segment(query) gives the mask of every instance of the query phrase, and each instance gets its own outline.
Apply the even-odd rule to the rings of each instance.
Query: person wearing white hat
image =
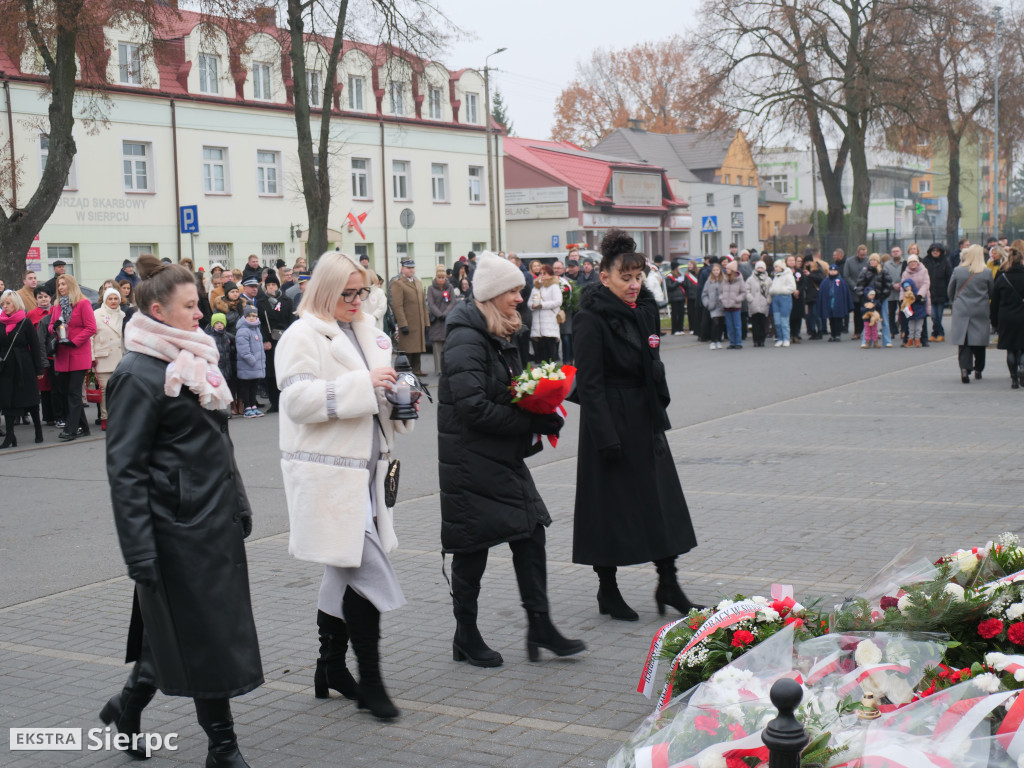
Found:
[[[120,307],[121,301],[121,291],[115,288],[109,288],[103,293],[101,305],[94,311],[97,333],[91,338],[92,352],[92,365],[102,396],[100,407],[101,429],[106,432],[107,424],[107,383],[124,354],[123,333],[126,316]]]

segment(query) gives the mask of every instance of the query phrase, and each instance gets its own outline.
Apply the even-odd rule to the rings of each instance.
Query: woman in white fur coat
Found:
[[[385,508],[383,486],[395,432],[410,433],[414,422],[392,422],[384,391],[396,382],[396,372],[391,366],[392,344],[363,308],[370,291],[369,273],[352,258],[336,251],[321,255],[298,310],[299,319],[282,335],[276,354],[276,374],[280,391],[280,433],[281,463],[290,520],[289,552],[298,559],[326,564],[318,602],[320,652],[314,680],[316,697],[327,698],[331,687],[380,719],[392,719],[399,714],[384,688],[379,666],[379,614],[401,607],[405,600],[387,555],[397,546],[391,509]],[[359,682],[347,671],[345,660],[349,638],[358,662]]]

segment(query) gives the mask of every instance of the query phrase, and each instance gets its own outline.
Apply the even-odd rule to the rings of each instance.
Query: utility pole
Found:
[[[999,202],[1000,198],[999,167],[999,59],[1000,51],[999,32],[1001,24],[1001,6],[996,6],[993,10],[995,29],[994,74],[994,127],[993,188],[994,192],[993,207],[993,237],[999,238],[999,217],[1000,211]]]
[[[497,49],[485,57],[484,77],[485,93],[485,131],[487,162],[487,171],[488,203],[490,227],[490,242],[491,250],[497,251],[497,214],[495,204],[496,198],[495,189],[494,168],[495,164],[492,159],[491,140],[491,112],[489,90],[489,58],[508,49],[503,47]]]

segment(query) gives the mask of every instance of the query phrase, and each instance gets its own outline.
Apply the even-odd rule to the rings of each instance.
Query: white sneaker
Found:
[[[682,331],[678,332],[675,332],[671,335],[675,336],[679,336],[684,335],[684,332]]]
[[[777,347],[782,347],[783,345],[783,341],[781,340],[779,340],[775,342],[774,346]]]
[[[790,342],[791,341],[787,340],[782,343],[783,348],[784,347],[788,347],[790,346]]]
[[[715,350],[716,348],[716,344],[713,342],[711,342],[710,345],[710,350]]]
[[[718,350],[723,348],[723,346],[722,342],[716,342]]]

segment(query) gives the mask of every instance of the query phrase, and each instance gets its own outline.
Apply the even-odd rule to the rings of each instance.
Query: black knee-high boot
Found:
[[[17,447],[17,441],[14,430],[15,420],[15,416],[11,413],[4,413],[5,433],[4,440],[0,444],[0,448]]]
[[[43,441],[42,425],[40,417],[40,406],[36,405],[29,412],[34,427],[35,435],[35,443],[42,443]]]
[[[343,598],[343,609],[351,643],[356,655],[359,673],[358,696],[358,707],[367,709],[377,718],[387,720],[398,717],[399,711],[390,699],[384,686],[379,665],[379,629],[380,613],[372,603],[348,587]]]
[[[146,759],[145,748],[136,749],[135,738],[141,731],[141,714],[145,707],[151,702],[157,690],[155,684],[155,670],[145,645],[142,654],[133,667],[128,679],[120,694],[116,695],[110,699],[100,712],[100,718],[103,723],[113,726],[119,734],[124,734],[130,737],[131,745],[126,751],[135,758]]]
[[[680,587],[676,577],[675,556],[654,561],[659,577],[659,582],[655,594],[655,598],[659,614],[664,616],[666,604],[683,614],[687,614],[694,609],[700,610],[704,607],[691,602]]]
[[[637,621],[639,616],[624,600],[617,586],[616,571],[616,566],[592,566],[599,579],[599,588],[597,599],[600,614],[609,615],[614,619],[625,621]]]
[[[453,555],[451,584],[453,603],[453,612],[457,622],[456,631],[453,640],[453,660],[458,661],[468,661],[470,665],[482,667],[497,667],[503,664],[502,656],[488,646],[482,637],[477,626],[478,606],[481,579],[487,561],[487,550]]]
[[[250,768],[238,749],[237,737],[234,731],[229,699],[198,699],[194,700],[198,721],[208,737],[208,753],[205,768]]]
[[[1020,382],[1022,355],[1020,350],[1007,350],[1007,364],[1009,369],[1011,380],[1011,388],[1016,389],[1020,388]]]
[[[348,629],[345,621],[318,610],[317,616],[320,644],[320,654],[316,664],[314,679],[315,697],[322,699],[329,698],[329,689],[333,689],[348,699],[353,700],[358,699],[358,685],[347,668],[345,660],[348,646]]]

